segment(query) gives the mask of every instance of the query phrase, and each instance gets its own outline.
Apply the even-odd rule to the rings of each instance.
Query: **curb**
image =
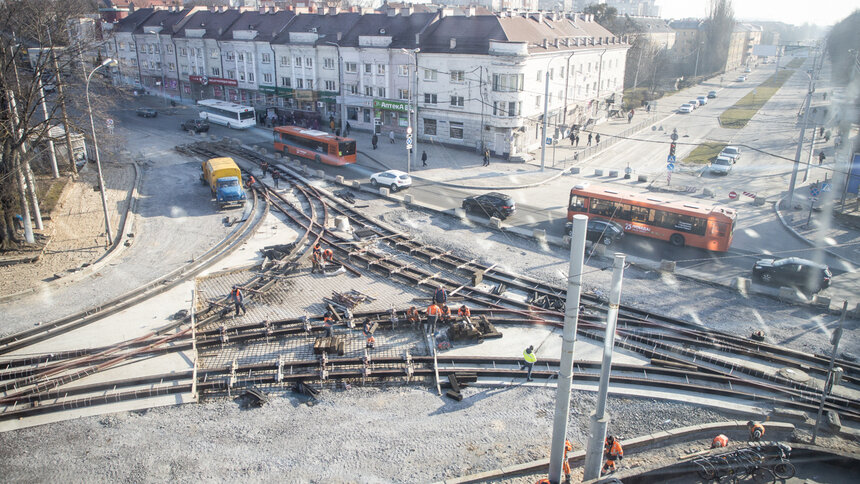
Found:
[[[0,304],[32,294],[38,293],[48,289],[57,284],[78,281],[101,269],[106,264],[112,260],[116,255],[122,252],[129,233],[133,227],[133,217],[128,217],[136,207],[138,202],[139,189],[141,181],[141,170],[137,162],[133,160],[131,164],[135,171],[135,181],[128,191],[128,195],[130,199],[127,207],[121,218],[118,228],[117,236],[108,251],[84,268],[63,277],[57,278],[34,287],[12,294],[0,296]]]

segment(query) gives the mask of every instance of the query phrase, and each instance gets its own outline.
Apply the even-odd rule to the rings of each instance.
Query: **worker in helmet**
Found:
[[[571,471],[569,462],[568,457],[568,452],[572,451],[573,449],[571,442],[569,440],[565,440],[565,443],[563,459],[563,471],[565,475],[566,482],[570,482],[570,477]]]
[[[755,442],[760,441],[763,436],[765,432],[765,428],[760,422],[754,421],[748,421],[747,424],[750,434],[750,440]]]
[[[605,473],[610,473],[615,471],[616,469],[615,461],[623,459],[623,449],[619,441],[610,435],[605,439],[605,454],[604,456],[606,460],[602,470]]]
[[[723,434],[720,434],[714,438],[711,445],[711,448],[722,448],[727,447],[728,443],[728,437]]]

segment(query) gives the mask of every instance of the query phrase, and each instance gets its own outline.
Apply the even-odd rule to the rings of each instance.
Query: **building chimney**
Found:
[[[454,37],[450,38],[450,49],[453,50],[456,48],[456,38],[452,38]]]
[[[394,8],[388,8],[386,12],[387,16],[389,17],[393,17],[397,15],[397,10]]]
[[[476,8],[474,5],[470,5],[467,10],[466,15],[468,17],[474,17],[476,14]]]

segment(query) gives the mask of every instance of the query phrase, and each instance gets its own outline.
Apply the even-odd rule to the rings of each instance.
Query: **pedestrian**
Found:
[[[420,316],[415,306],[412,306],[407,310],[406,315],[407,321],[413,326],[420,321]]]
[[[378,137],[376,133],[374,133],[371,139],[372,146],[373,150],[376,150],[377,149],[378,141]]]
[[[646,113],[650,113],[651,109],[651,106],[649,102],[646,107]]]
[[[275,188],[279,188],[279,180],[281,176],[280,172],[279,171],[275,169],[272,173],[272,178],[275,185]]]
[[[421,158],[422,162],[422,166],[424,167],[428,166],[427,164],[427,160],[428,158],[426,152],[427,151],[422,150],[422,154]]]
[[[433,302],[437,304],[445,304],[447,301],[447,293],[443,286],[439,285],[435,291],[433,298]]]
[[[831,137],[831,132],[830,130],[826,130],[824,134],[824,136],[825,142],[829,142],[829,141]]]
[[[605,454],[604,456],[606,460],[602,470],[605,473],[610,473],[616,471],[615,461],[623,459],[623,449],[619,441],[610,435],[605,439]]]
[[[393,130],[389,132],[389,136],[390,144],[395,144],[395,134]]]
[[[580,143],[580,138],[579,134],[577,134],[575,140],[575,147],[578,147],[579,141]]]
[[[634,115],[634,111],[632,108],[628,113],[627,118],[628,120],[628,124],[630,124]]]
[[[520,363],[520,370],[526,367],[528,368],[527,381],[533,381],[531,376],[533,369],[535,363],[537,359],[533,351],[535,347],[530,346],[524,350],[523,355],[523,362]]]
[[[14,222],[14,224],[18,230],[23,230],[24,228],[24,223],[23,218],[20,214],[16,214],[13,216]]]
[[[819,129],[819,137],[824,137],[825,129],[822,125]]]
[[[269,165],[267,161],[263,161],[261,164],[262,173],[262,177],[265,178],[266,175],[269,167]]]
[[[335,132],[335,122],[333,118],[332,117],[329,124],[332,132]]]
[[[485,148],[483,156],[484,164],[483,166],[489,166],[490,164],[490,152],[488,148]]]
[[[720,434],[714,438],[711,445],[711,448],[722,448],[727,447],[728,443],[728,437],[722,434]]]
[[[598,132],[595,136],[595,145],[598,145],[600,141],[600,135]]]
[[[311,274],[315,273],[318,271],[322,272],[321,259],[322,261],[322,253],[315,250],[313,251],[311,259],[312,263],[312,269]]]
[[[435,333],[438,320],[441,315],[441,310],[437,304],[434,302],[427,308],[427,327],[424,329],[431,334]]]
[[[240,308],[243,314],[246,314],[246,309],[243,303],[243,295],[240,289],[237,285],[233,285],[231,292],[231,298],[234,304],[235,310],[235,316],[239,316]]]
[[[565,445],[563,457],[563,471],[565,475],[565,481],[569,483],[570,481],[570,477],[571,471],[568,456],[568,452],[572,451],[573,449],[572,445],[570,441],[566,439],[565,441]]]
[[[571,145],[573,146],[575,142],[576,136],[575,132],[572,129],[569,136],[569,137]]]
[[[349,122],[347,122],[345,128],[345,136],[349,136],[350,130],[351,130],[351,126]]]
[[[754,421],[748,421],[747,424],[750,434],[750,440],[755,442],[760,441],[763,436],[765,432],[765,428],[760,422]]]
[[[591,146],[592,142],[593,134],[591,133],[588,134],[587,142],[587,146]]]
[[[826,158],[824,151],[823,150],[819,152],[819,166],[823,164],[823,163]]]

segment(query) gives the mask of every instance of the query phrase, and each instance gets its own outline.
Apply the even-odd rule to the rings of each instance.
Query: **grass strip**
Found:
[[[726,128],[737,129],[743,128],[756,113],[781,87],[787,79],[796,71],[787,69],[775,73],[732,106],[721,114],[719,118],[721,126]]]
[[[707,142],[699,145],[686,156],[682,161],[686,164],[693,164],[702,165],[710,163],[722,150],[726,145],[725,143],[713,142]]]

